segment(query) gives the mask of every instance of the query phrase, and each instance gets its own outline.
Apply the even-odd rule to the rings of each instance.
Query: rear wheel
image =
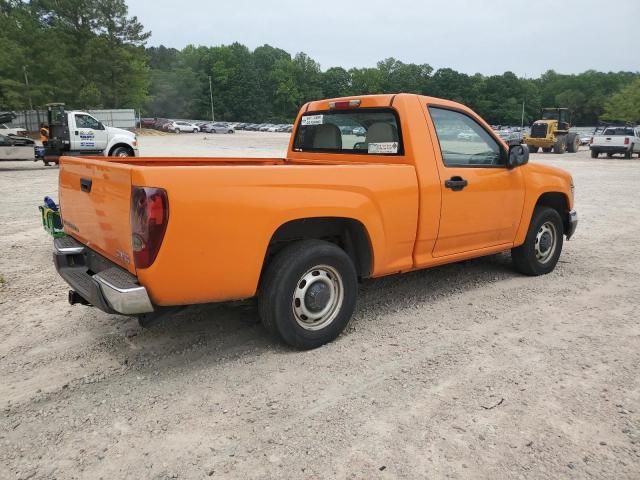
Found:
[[[313,349],[333,340],[347,327],[355,308],[357,292],[357,276],[355,268],[349,256],[340,248],[329,242],[317,240],[305,240],[293,244],[280,251],[267,268],[263,276],[258,296],[259,314],[267,330],[289,345],[301,349]]]
[[[630,147],[630,149],[625,152],[624,157],[626,159],[631,159],[632,157],[633,150],[634,148],[633,143]]]
[[[531,145],[528,145],[529,151],[531,153],[537,153],[539,147]]]
[[[578,150],[580,144],[580,140],[578,135],[575,133],[569,133],[566,138],[566,143],[567,151],[570,153],[576,153]]]
[[[565,152],[566,148],[566,140],[567,140],[565,136],[558,136],[554,144],[553,148],[553,152],[556,154],[562,154]]]
[[[564,228],[561,217],[556,210],[548,207],[536,207],[534,212],[524,244],[511,250],[512,258],[516,270],[526,275],[535,276],[550,273],[555,268],[562,249]]]
[[[598,158],[599,154],[600,153],[596,150],[593,150],[592,148],[591,153],[591,158]]]
[[[198,133],[198,129],[193,129],[193,131],[194,135],[196,133]]]
[[[174,133],[178,134],[181,133],[181,132],[179,128],[175,128],[174,131]]]

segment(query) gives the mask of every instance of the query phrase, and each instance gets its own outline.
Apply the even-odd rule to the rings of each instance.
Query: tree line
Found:
[[[25,110],[52,102],[63,102],[75,108],[136,108],[143,116],[200,119],[211,117],[210,86],[213,92],[216,120],[289,122],[302,104],[311,99],[376,93],[407,92],[446,98],[469,105],[492,124],[520,125],[523,104],[525,125],[537,119],[542,107],[570,107],[576,125],[593,125],[602,119],[640,121],[640,74],[636,72],[599,72],[594,70],[568,75],[549,70],[538,78],[522,78],[509,71],[499,75],[470,75],[447,68],[435,69],[427,64],[405,63],[394,58],[383,59],[375,67],[353,68],[332,67],[323,71],[317,62],[304,53],[292,54],[267,44],[252,50],[239,43],[216,46],[188,46],[182,49],[145,46],[150,34],[136,17],[129,16],[125,0],[0,0],[0,105],[0,109]]]

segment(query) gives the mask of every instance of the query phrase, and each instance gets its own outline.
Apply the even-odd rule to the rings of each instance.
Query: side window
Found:
[[[97,120],[90,116],[85,114],[75,114],[76,127],[80,128],[101,129],[100,123]]]
[[[501,151],[500,145],[483,127],[470,117],[462,113],[442,108],[429,107],[429,112],[434,123],[444,164],[448,167],[503,166]]]

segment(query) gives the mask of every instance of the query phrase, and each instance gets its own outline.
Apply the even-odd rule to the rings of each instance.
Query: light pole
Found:
[[[212,89],[212,78],[209,74],[208,78],[209,80],[210,94],[211,112],[212,118],[212,122],[214,122],[215,121],[214,114],[213,96]]]
[[[33,110],[32,98],[31,97],[28,78],[27,69],[26,65],[23,65],[24,79],[25,79],[26,91],[28,97],[30,110]]]

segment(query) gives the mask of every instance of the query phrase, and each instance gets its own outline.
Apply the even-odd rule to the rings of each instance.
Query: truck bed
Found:
[[[272,236],[283,224],[300,218],[315,217],[321,218],[334,217],[355,219],[368,226],[375,253],[373,274],[393,273],[411,268],[418,215],[419,194],[415,168],[411,165],[369,162],[287,160],[283,158],[88,158],[62,157],[60,167],[60,198],[65,231],[83,244],[135,275],[149,291],[155,305],[169,305],[199,303],[246,298],[255,295],[265,255]],[[157,257],[149,268],[137,269],[134,264],[130,222],[131,192],[133,186],[162,188],[167,192],[169,216],[167,229]],[[82,182],[91,184],[91,191],[82,191]]]

